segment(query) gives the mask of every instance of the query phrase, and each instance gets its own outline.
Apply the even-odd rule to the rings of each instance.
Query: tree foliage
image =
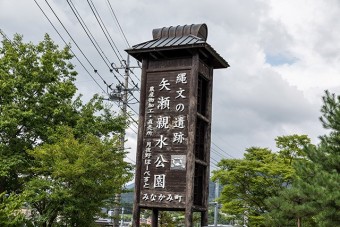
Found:
[[[21,199],[19,195],[13,194],[9,194],[1,193],[0,196],[0,226],[19,226],[24,220],[24,215],[22,212],[23,201]]]
[[[340,177],[339,173],[340,169],[340,96],[327,92],[323,98],[323,105],[321,110],[322,114],[321,120],[323,127],[330,130],[328,135],[320,136],[320,144],[317,146],[309,146],[305,148],[306,158],[298,160],[295,165],[297,177],[292,186],[280,196],[276,200],[282,201],[283,206],[277,207],[273,211],[271,215],[275,217],[280,217],[289,216],[298,220],[302,226],[340,226]],[[290,207],[295,209],[286,209]]]
[[[119,149],[117,137],[128,126],[125,117],[117,116],[111,111],[109,106],[105,106],[102,98],[96,95],[85,105],[81,100],[81,96],[76,97],[77,88],[74,83],[77,74],[70,62],[72,56],[67,46],[60,50],[47,34],[43,40],[36,45],[24,42],[21,36],[15,35],[13,40],[4,39],[0,46],[0,193],[19,195],[17,199],[24,197],[39,215],[31,214],[34,218],[39,217],[39,222],[49,223],[55,218],[56,210],[65,217],[70,214],[86,212],[75,208],[82,204],[79,209],[83,209],[85,204],[89,205],[88,214],[93,214],[108,196],[116,192],[130,177],[128,173],[129,167],[123,160],[124,152]],[[46,202],[40,210],[37,208],[44,202]],[[1,206],[8,206],[1,200]],[[63,209],[60,209],[62,199]]]
[[[242,220],[247,216],[250,226],[263,226],[265,221],[265,215],[269,210],[266,200],[271,197],[277,196],[280,191],[291,185],[295,175],[295,171],[291,164],[292,160],[296,158],[296,154],[303,155],[302,150],[303,146],[310,142],[309,138],[305,136],[294,135],[290,136],[283,136],[276,138],[277,145],[281,150],[275,153],[266,148],[251,147],[247,149],[243,159],[223,159],[219,164],[220,170],[215,171],[213,176],[214,180],[219,179],[223,187],[219,201],[222,203],[222,211],[231,215],[235,215],[238,219]]]
[[[294,188],[286,188],[279,192],[277,196],[271,197],[266,200],[266,205],[267,203],[269,209],[267,214],[265,216],[265,224],[268,226],[288,227],[289,226],[300,226],[303,222],[302,226],[309,227],[317,226],[317,225],[312,217],[316,212],[315,205],[308,207],[305,206],[306,202],[310,202],[311,194],[309,193],[305,193],[293,187]]]
[[[309,145],[304,148],[305,158],[298,159],[294,164],[296,171],[296,176],[291,187],[283,191],[276,197],[270,198],[267,202],[271,210],[268,214],[269,223],[274,224],[279,221],[287,226],[296,224],[299,226],[340,226],[340,194],[339,190],[340,186],[340,179],[339,175],[340,165],[340,97],[327,92],[323,98],[322,115],[320,119],[324,128],[329,129],[329,134],[320,137],[320,144],[316,146]]]
[[[312,207],[315,200],[319,205],[320,211],[315,215],[315,219],[320,223],[320,226],[340,226],[340,142],[340,96],[336,96],[327,92],[323,99],[324,103],[321,110],[322,114],[321,120],[325,129],[330,129],[330,133],[320,137],[321,143],[316,147],[310,147],[306,150],[308,159],[310,161],[309,165],[304,166],[303,163],[299,163],[298,168],[302,176],[307,176],[304,181],[299,184],[299,188],[302,190],[307,190],[311,188],[315,191],[311,205]]]
[[[116,137],[103,140],[91,134],[84,136],[85,139],[77,140],[70,129],[65,129],[66,131],[61,134],[56,143],[42,145],[28,152],[35,159],[35,164],[32,171],[36,176],[26,184],[24,192],[25,197],[35,212],[32,216],[33,220],[37,223],[44,223],[49,224],[54,223],[57,216],[61,217],[60,222],[68,224],[72,226],[76,225],[86,226],[93,222],[93,218],[100,210],[100,208],[105,206],[105,201],[121,190],[121,186],[126,183],[131,179],[131,167],[123,161],[125,152],[119,148],[120,139]]]
[[[283,186],[285,182],[289,181],[292,174],[292,169],[286,165],[283,161],[279,159],[278,155],[273,153],[269,149],[253,147],[246,150],[244,159],[239,160],[235,159],[224,159],[219,164],[221,170],[216,171],[214,174],[214,178],[219,180],[224,187],[221,193],[220,201],[222,204],[222,211],[229,214],[239,216],[240,218],[244,215],[248,216],[251,223],[255,226],[262,222],[262,215],[267,211],[267,207],[265,203],[265,199],[276,194]]]
[[[280,156],[284,158],[287,163],[292,164],[293,160],[297,160],[305,157],[306,155],[304,150],[305,146],[309,145],[311,142],[310,138],[306,135],[298,135],[294,134],[294,135],[279,136],[275,139],[277,148],[279,148],[279,152]]]

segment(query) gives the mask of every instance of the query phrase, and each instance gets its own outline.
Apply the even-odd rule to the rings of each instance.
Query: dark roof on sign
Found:
[[[207,35],[207,26],[204,24],[196,24],[194,25],[189,25],[173,27],[161,28],[153,30],[153,40],[152,40],[135,45],[131,48],[126,50],[128,53],[140,61],[147,55],[152,57],[156,59],[159,58],[173,57],[177,54],[181,54],[190,53],[191,50],[196,49],[204,56],[209,60],[214,68],[225,68],[230,66],[206,41]]]
[[[178,37],[174,37],[162,38],[156,39],[139,44],[135,45],[132,49],[134,50],[151,49],[169,47],[178,47],[188,45],[203,44],[207,43],[205,41],[200,38],[197,37],[192,35],[188,35],[186,36]]]

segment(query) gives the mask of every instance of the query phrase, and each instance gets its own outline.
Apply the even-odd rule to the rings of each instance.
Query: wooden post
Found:
[[[208,210],[204,210],[206,211],[201,212],[201,226],[208,226]]]
[[[195,141],[196,125],[197,101],[197,82],[198,72],[199,56],[197,52],[192,58],[192,67],[189,80],[190,80],[191,88],[189,91],[189,116],[191,116],[188,127],[188,135],[187,164],[187,170],[186,177],[188,182],[187,187],[186,198],[187,196],[185,211],[185,226],[192,226],[193,218],[194,189],[195,164]]]
[[[152,218],[151,227],[157,227],[158,225],[158,217],[159,213],[158,209],[152,209]]]
[[[144,129],[143,124],[144,126],[144,121],[145,109],[143,105],[139,105],[139,113],[140,113],[139,117],[138,138],[137,146],[136,165],[136,170],[135,179],[140,179],[142,174],[140,170],[142,165],[142,157],[143,141]],[[135,180],[134,202],[133,215],[133,226],[135,227],[139,227],[140,225],[140,209],[139,205],[140,197],[140,180]],[[142,63],[142,67],[141,86],[140,91],[141,89],[140,101],[141,103],[145,102],[146,96],[146,70],[148,62],[148,60],[144,59]]]

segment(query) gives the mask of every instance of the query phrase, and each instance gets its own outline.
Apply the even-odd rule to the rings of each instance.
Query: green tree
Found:
[[[24,220],[24,215],[22,211],[22,207],[23,203],[21,199],[17,197],[19,197],[19,195],[13,194],[9,194],[1,193],[0,196],[0,226],[19,226]]]
[[[300,165],[299,168],[305,173],[314,173],[312,177],[307,179],[300,187],[302,189],[314,188],[316,192],[314,195],[315,200],[320,204],[321,212],[316,213],[315,218],[321,226],[340,226],[340,167],[340,96],[337,96],[326,91],[323,101],[324,102],[321,110],[322,114],[321,120],[323,127],[330,130],[330,134],[319,137],[321,141],[318,147],[308,147],[307,152],[308,159],[312,162],[307,166]],[[309,170],[302,169],[307,167]]]
[[[309,164],[306,160],[306,150],[307,146],[314,147],[314,145],[310,144],[310,139],[305,135],[293,135],[289,136],[278,137],[275,139],[278,148],[280,148],[279,154],[284,158],[285,162],[292,166],[295,170],[295,174],[288,186],[277,194],[279,195],[266,199],[266,203],[268,206],[268,212],[265,216],[265,222],[267,226],[301,226],[302,221],[304,226],[315,226],[316,224],[311,216],[315,213],[315,209],[306,209],[305,204],[311,197],[310,193],[304,193],[301,191],[294,188],[293,186],[299,178],[297,171],[295,167],[298,163],[303,163],[303,167]]]
[[[0,192],[9,191],[15,191],[20,192],[22,184],[25,179],[21,176],[26,176],[26,171],[27,167],[30,163],[29,158],[25,150],[33,147],[46,140],[48,133],[55,125],[66,124],[74,120],[73,115],[74,108],[71,100],[76,91],[76,88],[73,83],[76,74],[73,70],[73,66],[66,62],[72,58],[67,48],[59,51],[47,35],[42,42],[37,45],[22,42],[22,37],[16,35],[12,41],[7,40],[3,40],[0,49],[0,157]]]
[[[315,226],[340,226],[340,174],[339,176],[340,168],[340,96],[336,96],[326,91],[325,95],[323,98],[323,105],[321,109],[322,115],[320,119],[324,128],[329,130],[329,134],[320,137],[320,142],[318,146],[310,146],[306,147],[305,152],[307,156],[305,160],[300,160],[295,164],[298,177],[291,188],[292,191],[296,191],[307,198],[301,205],[301,212],[305,212],[307,220],[314,220],[316,224]]]
[[[279,152],[280,156],[284,158],[291,165],[293,161],[298,159],[303,158],[306,156],[304,149],[305,147],[311,143],[311,142],[310,138],[306,135],[301,135],[293,134],[295,135],[291,135],[279,136],[275,139],[277,148],[279,148]]]
[[[323,105],[321,109],[322,115],[320,119],[324,128],[329,130],[329,134],[320,137],[320,143],[316,146],[310,145],[305,147],[304,152],[306,157],[297,160],[294,164],[296,172],[296,176],[291,187],[282,192],[278,197],[268,200],[268,204],[273,210],[268,214],[272,222],[276,220],[280,220],[284,219],[290,222],[292,226],[340,226],[340,177],[339,173],[340,169],[340,97],[326,91],[323,101]]]
[[[297,226],[312,227],[317,226],[314,219],[311,217],[317,212],[313,206],[306,207],[305,204],[311,201],[311,194],[303,192],[293,187],[291,188],[287,188],[279,192],[278,195],[267,199],[266,202],[269,208],[269,211],[266,215],[266,226],[275,226],[280,227]]]
[[[115,194],[121,191],[121,186],[131,180],[131,166],[123,160],[125,152],[119,148],[120,139],[116,136],[112,138],[101,139],[91,134],[85,135],[83,139],[75,139],[71,129],[66,129],[61,135],[57,135],[55,143],[42,145],[28,152],[35,159],[35,164],[32,170],[36,177],[29,181],[26,185],[23,193],[27,201],[35,212],[32,216],[32,221],[36,224],[43,226],[50,226],[56,222],[56,218],[59,216],[60,222],[72,226],[89,226],[93,224],[94,218],[100,211],[100,208],[106,206],[105,202]]]
[[[265,200],[270,197],[274,196],[286,186],[291,181],[294,171],[292,167],[286,163],[280,155],[272,152],[266,148],[261,148],[253,147],[247,149],[243,159],[223,159],[219,164],[220,170],[215,171],[213,176],[214,180],[219,179],[223,187],[219,201],[222,203],[222,212],[232,215],[236,215],[242,221],[244,216],[247,216],[251,226],[263,226],[264,219],[264,215],[268,210]]]
[[[95,95],[88,103],[83,104],[80,96],[75,97],[77,89],[74,83],[77,74],[70,62],[72,56],[67,46],[62,49],[55,45],[48,35],[36,45],[23,42],[22,36],[16,35],[12,40],[3,39],[0,46],[0,193],[21,195],[24,189],[26,198],[35,198],[29,195],[30,187],[41,190],[53,187],[56,193],[50,195],[48,191],[40,196],[43,201],[47,197],[57,197],[70,198],[65,203],[75,199],[70,197],[69,191],[64,191],[64,183],[60,180],[52,182],[53,176],[42,177],[40,172],[44,162],[36,152],[42,145],[44,149],[51,151],[48,145],[54,146],[71,137],[68,133],[61,133],[66,127],[71,128],[73,138],[79,143],[86,147],[84,143],[86,139],[96,140],[92,137],[102,138],[101,142],[104,147],[109,138],[114,138],[125,130],[128,123],[124,117],[117,116],[111,111],[109,106],[105,106],[101,97]],[[117,164],[126,165],[122,161],[111,167],[116,170],[107,182],[123,174],[119,169],[125,169]],[[116,188],[120,187],[126,178],[122,176],[122,181],[116,181]],[[63,215],[66,215],[66,211],[73,212],[70,205]],[[78,152],[80,145],[75,147],[74,152]],[[94,170],[96,166],[100,169],[101,165],[90,167]],[[79,192],[85,189],[78,186]],[[53,211],[49,217],[53,219]],[[5,206],[2,200],[0,206]],[[62,139],[61,134],[67,136]],[[118,145],[114,142],[115,149]]]

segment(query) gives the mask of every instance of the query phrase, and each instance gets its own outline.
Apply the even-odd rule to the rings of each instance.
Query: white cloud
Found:
[[[215,70],[213,104],[213,143],[240,158],[245,148],[254,145],[274,148],[274,138],[279,135],[298,133],[308,134],[315,140],[323,132],[317,119],[319,112],[323,90],[340,91],[339,67],[340,51],[340,31],[334,28],[339,27],[340,3],[336,0],[325,1],[321,0],[270,0],[221,1],[216,0],[184,1],[175,0],[157,1],[135,0],[111,1],[110,1],[129,41],[132,45],[152,39],[152,29],[167,26],[206,22],[208,26],[208,43],[230,63],[231,67],[225,70]],[[1,0],[0,5],[0,14],[1,28],[10,36],[16,32],[24,35],[25,40],[42,40],[44,33],[48,32],[63,47],[63,43],[33,1],[17,0]],[[65,1],[49,0],[51,5],[86,55],[109,84],[116,83],[114,76],[110,73],[79,24]],[[104,50],[113,61],[117,60],[85,0],[72,0],[79,12]],[[105,1],[93,0],[123,56],[126,46],[116,26]],[[79,75],[78,83],[79,91],[88,97],[94,93],[103,93],[81,67],[79,63],[75,61]],[[71,41],[43,0],[37,0],[66,40]],[[128,132],[128,146],[132,148],[129,157],[133,159],[136,142],[136,133]],[[73,49],[83,62],[92,70],[73,43]],[[102,81],[97,75],[93,74],[100,84],[105,87]],[[139,97],[139,92],[134,95]],[[137,104],[133,108],[138,109]]]

